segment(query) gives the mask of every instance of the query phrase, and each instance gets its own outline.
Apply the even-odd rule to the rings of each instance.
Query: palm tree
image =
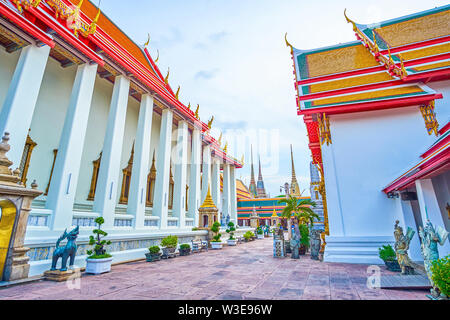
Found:
[[[282,212],[282,217],[287,219],[288,225],[288,230],[289,240],[292,237],[291,232],[291,218],[294,217],[294,227],[296,235],[300,237],[299,222],[313,225],[315,219],[320,220],[320,217],[310,208],[316,206],[316,203],[308,199],[299,199],[295,197],[291,196],[288,198],[279,200],[277,204],[286,204],[286,206]]]

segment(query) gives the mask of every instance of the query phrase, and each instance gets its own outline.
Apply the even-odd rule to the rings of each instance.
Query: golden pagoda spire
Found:
[[[275,208],[273,212],[272,218],[278,218],[278,215]]]
[[[207,208],[216,207],[215,203],[214,202],[212,197],[211,192],[210,184],[208,184],[208,191],[205,199],[201,207],[199,208]]]
[[[296,176],[294,161],[293,152],[293,148],[291,144],[291,155],[292,171],[292,175],[291,188],[290,192],[291,196],[297,197],[301,197],[300,186],[299,188],[298,182]]]

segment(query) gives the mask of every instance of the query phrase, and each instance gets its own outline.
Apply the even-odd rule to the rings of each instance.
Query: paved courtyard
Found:
[[[366,274],[367,266],[363,265],[333,264],[311,261],[309,256],[298,260],[272,258],[272,239],[266,239],[231,247],[226,247],[220,251],[211,251],[154,263],[138,262],[114,266],[111,273],[98,276],[84,276],[79,283],[57,283],[42,281],[17,286],[0,290],[0,299],[36,299],[53,300],[68,299],[141,300],[146,299],[179,300],[230,299],[234,300],[247,299],[318,300],[340,299],[363,300],[379,299],[386,300],[396,299],[407,300],[426,300],[427,290],[369,290],[366,285],[367,278]],[[382,268],[384,274],[391,274]]]

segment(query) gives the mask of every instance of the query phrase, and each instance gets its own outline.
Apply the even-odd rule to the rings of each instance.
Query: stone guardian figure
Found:
[[[439,290],[436,286],[432,278],[432,274],[431,269],[433,261],[439,260],[438,243],[442,246],[444,245],[449,236],[449,233],[441,227],[439,225],[436,230],[430,220],[428,220],[425,228],[419,227],[419,235],[422,241],[421,246],[422,253],[424,260],[424,264],[427,275],[433,287],[431,290],[431,294],[433,298],[439,298],[440,294]]]
[[[402,275],[410,275],[414,274],[414,267],[412,262],[409,257],[408,252],[411,241],[415,233],[411,228],[408,228],[406,235],[403,234],[403,229],[399,225],[400,221],[396,221],[395,229],[394,234],[396,242],[395,243],[395,250],[397,257],[398,262],[402,270]]]

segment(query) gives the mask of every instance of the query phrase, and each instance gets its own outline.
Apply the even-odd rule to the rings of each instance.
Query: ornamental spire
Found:
[[[291,144],[291,154],[292,172],[292,177],[290,194],[295,197],[299,197],[301,196],[300,189],[296,176],[294,161],[293,152],[293,148]]]
[[[255,199],[257,196],[257,191],[255,177],[253,159],[253,148],[251,145],[251,177],[250,184],[249,188],[250,192],[253,196]]]
[[[208,191],[205,199],[201,207],[199,208],[215,208],[216,206],[214,202],[212,197],[211,192],[210,184],[208,184]]]

